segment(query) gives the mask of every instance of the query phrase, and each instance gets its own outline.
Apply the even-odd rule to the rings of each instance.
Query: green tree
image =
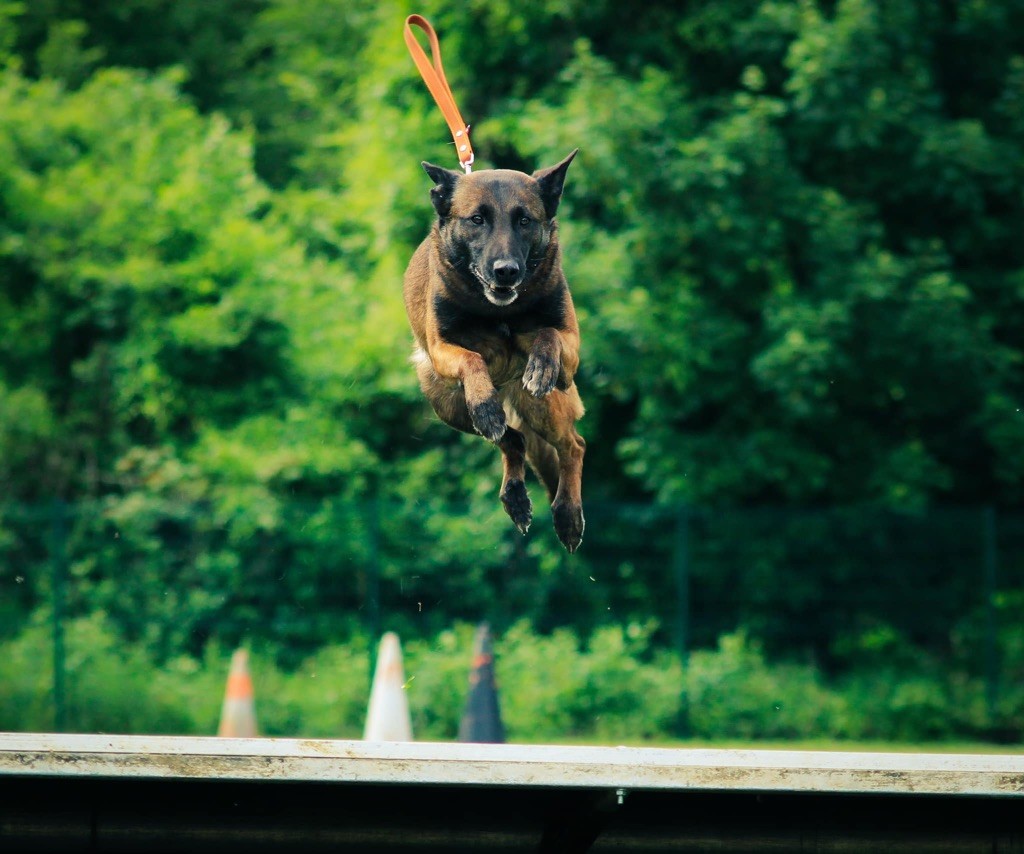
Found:
[[[865,504],[920,511],[941,503],[988,501],[1019,508],[1024,486],[1024,300],[1024,174],[1024,3],[912,0],[654,2],[623,15],[618,4],[557,1],[408,3],[136,0],[120,3],[0,3],[0,471],[8,501],[83,500],[72,546],[80,610],[104,609],[162,654],[255,630],[307,649],[344,632],[378,579],[412,631],[435,631],[453,617],[497,616],[513,602],[546,628],[568,621],[590,628],[613,615],[668,607],[666,513],[620,518],[596,508],[590,535],[605,550],[564,563],[541,533],[517,542],[500,516],[497,455],[480,440],[442,428],[423,403],[407,360],[410,343],[400,292],[403,267],[432,220],[421,160],[455,164],[446,128],[408,58],[400,31],[406,13],[421,11],[439,27],[452,84],[472,128],[481,167],[538,168],[579,146],[561,215],[566,265],[583,329],[587,501],[655,498],[659,506]],[[835,572],[813,571],[787,587],[790,621],[816,611],[831,583],[855,583],[841,553],[831,557]],[[754,563],[757,591],[797,576],[802,532],[785,532]],[[752,590],[730,616],[777,638],[779,603]],[[5,531],[0,547],[17,567],[40,565],[39,533]],[[839,545],[824,534],[813,559],[824,566]],[[704,590],[727,563],[708,552]]]

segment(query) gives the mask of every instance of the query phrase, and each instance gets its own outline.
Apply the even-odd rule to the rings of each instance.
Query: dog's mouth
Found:
[[[518,285],[499,285],[483,275],[482,271],[475,265],[470,265],[470,271],[482,286],[485,298],[495,306],[508,306],[518,298]]]
[[[509,287],[493,285],[485,283],[484,295],[493,305],[503,306],[508,305],[515,301],[518,296],[518,290],[514,287]]]

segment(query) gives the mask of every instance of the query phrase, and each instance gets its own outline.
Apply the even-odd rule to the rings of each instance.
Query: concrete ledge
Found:
[[[371,743],[358,741],[45,734],[0,734],[0,775],[35,776],[373,783],[659,790],[1005,796],[1024,797],[1024,755],[859,753],[761,750],[730,750],[433,743]]]
[[[401,852],[577,854],[783,851],[1024,853],[1024,756],[711,750],[295,740],[29,734],[0,734],[0,851],[177,852],[217,854],[310,851],[391,854]]]

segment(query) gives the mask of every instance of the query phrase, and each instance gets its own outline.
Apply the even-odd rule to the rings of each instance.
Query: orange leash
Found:
[[[474,155],[469,138],[469,128],[464,121],[456,105],[444,72],[438,38],[433,28],[427,20],[419,15],[413,14],[406,19],[404,30],[404,37],[411,55],[427,87],[441,111],[452,133],[460,163],[467,174],[471,172]],[[420,28],[428,35],[433,63],[428,58],[412,30],[413,25]]]

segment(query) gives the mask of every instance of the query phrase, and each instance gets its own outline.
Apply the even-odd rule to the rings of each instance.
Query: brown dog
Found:
[[[405,273],[404,298],[417,347],[413,357],[422,389],[440,420],[461,431],[480,434],[501,448],[504,473],[500,496],[508,515],[523,534],[532,522],[532,508],[523,479],[528,461],[548,491],[556,534],[570,553],[580,545],[585,527],[581,501],[581,480],[585,443],[574,427],[584,410],[573,379],[579,363],[579,331],[574,306],[561,268],[555,216],[573,152],[557,165],[529,175],[512,170],[487,170],[465,175],[426,163],[422,165],[432,180],[431,198],[438,217],[429,235],[415,252]]]

